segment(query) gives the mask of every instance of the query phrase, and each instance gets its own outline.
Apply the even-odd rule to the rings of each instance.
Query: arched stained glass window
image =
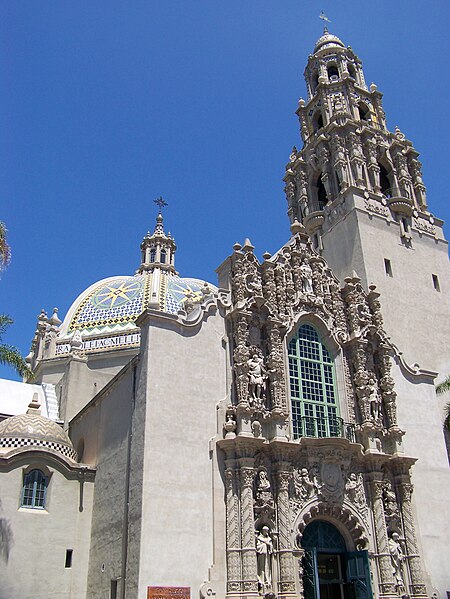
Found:
[[[47,492],[48,479],[41,470],[35,469],[24,475],[24,478],[21,503],[22,507],[35,508],[45,508],[46,490]]]
[[[316,330],[309,323],[300,326],[296,335],[291,339],[288,348],[290,383],[290,392],[292,407],[292,417],[294,438],[306,437],[331,437],[342,436],[342,421],[339,415],[339,409],[335,385],[334,365],[328,350],[322,342]]]

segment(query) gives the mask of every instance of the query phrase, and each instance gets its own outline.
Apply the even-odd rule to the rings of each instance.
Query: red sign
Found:
[[[150,587],[147,587],[147,599],[190,599],[190,587],[159,587],[154,586]]]

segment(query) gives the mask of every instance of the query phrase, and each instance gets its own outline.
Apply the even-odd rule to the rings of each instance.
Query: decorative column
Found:
[[[234,460],[226,460],[227,467],[225,471],[226,501],[226,545],[227,549],[226,553],[227,567],[227,597],[239,595],[241,588],[240,532],[239,511],[239,501],[237,489],[236,472],[234,468]]]
[[[290,479],[289,464],[283,462],[278,464],[277,475],[277,487],[278,491],[277,495],[278,535],[279,544],[278,548],[279,564],[279,597],[291,597],[295,595],[295,582],[294,565],[291,542],[291,523],[289,503],[289,483]]]
[[[242,592],[243,596],[252,597],[258,597],[257,560],[255,544],[255,528],[253,504],[253,484],[255,473],[253,458],[239,458],[240,466],[240,488],[241,542],[242,566]]]
[[[293,550],[293,556],[296,566],[297,577],[298,599],[304,599],[303,573],[303,560],[305,553],[304,549],[297,548]]]
[[[374,525],[377,550],[377,558],[379,574],[380,578],[379,583],[380,596],[396,595],[396,588],[392,570],[391,559],[389,548],[387,531],[382,497],[384,484],[382,480],[371,480],[369,484],[372,498]]]
[[[409,568],[411,583],[410,592],[412,596],[427,596],[426,587],[424,581],[421,558],[419,554],[411,506],[411,499],[413,488],[411,483],[402,482],[398,486],[401,504],[401,510],[405,539],[407,554],[407,560]]]

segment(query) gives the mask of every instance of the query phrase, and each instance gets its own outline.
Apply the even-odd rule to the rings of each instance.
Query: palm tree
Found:
[[[4,223],[0,221],[0,270],[3,270],[8,264],[10,260],[11,254],[11,250],[6,238],[7,230]]]
[[[450,375],[440,383],[436,387],[436,394],[444,394],[450,390]],[[450,431],[450,402],[445,405],[444,411],[444,427]]]
[[[28,365],[17,349],[13,346],[2,343],[2,338],[8,327],[14,322],[8,315],[0,315],[0,364],[11,366],[17,371],[19,375],[28,379],[32,379],[32,373]]]
[[[2,343],[2,339],[7,329],[14,321],[9,316],[0,314],[0,364],[11,366],[22,376],[29,380],[33,378],[33,374],[28,365],[17,349],[13,346]],[[9,263],[11,255],[10,247],[7,241],[7,230],[4,223],[0,221],[0,271],[4,269]]]

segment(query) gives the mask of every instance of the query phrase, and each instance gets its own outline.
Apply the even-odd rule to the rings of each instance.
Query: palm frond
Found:
[[[0,271],[4,268],[9,264],[11,256],[11,250],[9,245],[7,241],[7,230],[5,224],[0,220]]]
[[[13,324],[13,320],[7,315],[3,314],[0,314],[0,340],[5,333],[8,327],[12,324]]]
[[[450,390],[450,376],[447,376],[447,378],[436,386],[436,393],[439,394],[443,394]]]
[[[444,409],[444,428],[446,428],[449,432],[450,430],[450,402],[448,403],[447,403]]]
[[[31,380],[33,378],[33,374],[28,365],[20,353],[15,347],[1,343],[0,348],[0,364],[10,366],[15,369],[17,373],[21,376],[25,377],[27,380]]]

